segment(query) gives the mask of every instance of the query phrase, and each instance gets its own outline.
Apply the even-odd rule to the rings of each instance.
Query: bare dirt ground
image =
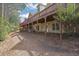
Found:
[[[19,35],[24,39],[22,41],[10,50],[4,53],[4,55],[7,55],[11,56],[9,55],[22,56],[31,56],[29,55],[34,56],[78,56],[79,54],[79,38],[75,38],[75,41],[74,38],[67,39],[59,40],[59,38],[54,36],[51,34],[43,35],[46,33],[39,33],[25,32],[26,31],[19,33]]]

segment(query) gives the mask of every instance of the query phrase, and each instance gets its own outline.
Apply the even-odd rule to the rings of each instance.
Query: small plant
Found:
[[[7,32],[6,31],[5,24],[4,23],[4,19],[3,21],[1,16],[0,18],[0,41],[4,40]]]
[[[12,32],[16,31],[19,26],[19,21],[18,21],[16,16],[12,16],[10,19],[10,20],[5,19],[1,17],[0,18],[0,41],[4,40],[9,33]]]

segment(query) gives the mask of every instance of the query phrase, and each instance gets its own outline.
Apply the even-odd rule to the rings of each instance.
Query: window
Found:
[[[59,25],[60,24],[56,23],[56,30],[59,30]]]
[[[52,24],[52,30],[55,30],[55,24]]]
[[[53,25],[52,23],[52,30],[59,30],[59,24],[58,23],[54,23]]]

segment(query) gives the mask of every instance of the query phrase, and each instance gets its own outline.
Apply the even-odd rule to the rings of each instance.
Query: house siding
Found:
[[[35,31],[38,32],[36,31],[41,32],[45,32],[45,31],[49,33],[60,33],[60,27],[60,23],[56,21],[49,21],[51,22],[47,22],[45,25],[45,23],[41,23],[35,24],[33,25],[34,31]],[[59,24],[59,29],[58,30],[54,30],[51,28],[53,28],[52,24],[57,24],[55,23]],[[39,26],[39,30],[37,30],[36,26]],[[62,32],[66,32],[64,30],[64,27]],[[48,28],[45,28],[45,26],[46,24],[47,26],[46,27]],[[55,27],[56,27],[56,26],[55,25]]]

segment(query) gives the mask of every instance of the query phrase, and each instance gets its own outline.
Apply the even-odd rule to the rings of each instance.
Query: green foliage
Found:
[[[57,12],[57,16],[58,20],[63,21],[70,23],[79,23],[79,19],[78,21],[79,17],[79,12],[75,13],[77,8],[78,8],[78,6],[74,4],[67,4],[67,8],[60,6],[61,7],[58,6]]]
[[[0,19],[0,40],[4,40],[6,36],[8,33],[8,23],[5,19],[3,20],[1,16]]]
[[[19,26],[19,22],[17,10],[16,9],[14,10],[13,8],[13,11],[11,15],[11,17],[10,15],[7,19],[3,18],[6,16],[2,17],[1,15],[0,20],[0,40],[4,40],[9,33],[13,31],[16,31],[17,30]],[[24,4],[19,7],[21,7],[21,11],[27,6]],[[9,18],[9,19],[8,20],[8,18]]]
[[[59,19],[57,20],[65,21],[66,15],[66,11],[64,10],[66,10],[62,5],[58,5],[57,8],[57,16],[55,16]]]
[[[19,19],[16,18],[19,16],[13,15],[12,15],[9,20],[9,22],[11,25],[10,24],[11,31],[15,31],[19,26]]]
[[[10,20],[6,19],[3,18],[3,20],[1,16],[0,18],[0,39],[1,41],[5,39],[8,34],[13,31],[16,31],[19,26],[19,21],[16,19],[18,18],[13,16]]]
[[[58,20],[62,22],[66,22],[66,24],[71,24],[72,25],[68,27],[70,28],[66,28],[66,27],[64,28],[68,30],[68,32],[73,32],[74,34],[74,28],[76,28],[75,30],[79,29],[76,27],[78,27],[79,23],[79,13],[78,9],[79,11],[79,6],[75,4],[67,4],[67,7],[66,8],[61,6],[58,6],[57,12],[57,16],[56,16]],[[67,26],[68,26],[69,25],[67,25]]]
[[[27,6],[24,4],[22,5],[21,6],[21,11]]]

